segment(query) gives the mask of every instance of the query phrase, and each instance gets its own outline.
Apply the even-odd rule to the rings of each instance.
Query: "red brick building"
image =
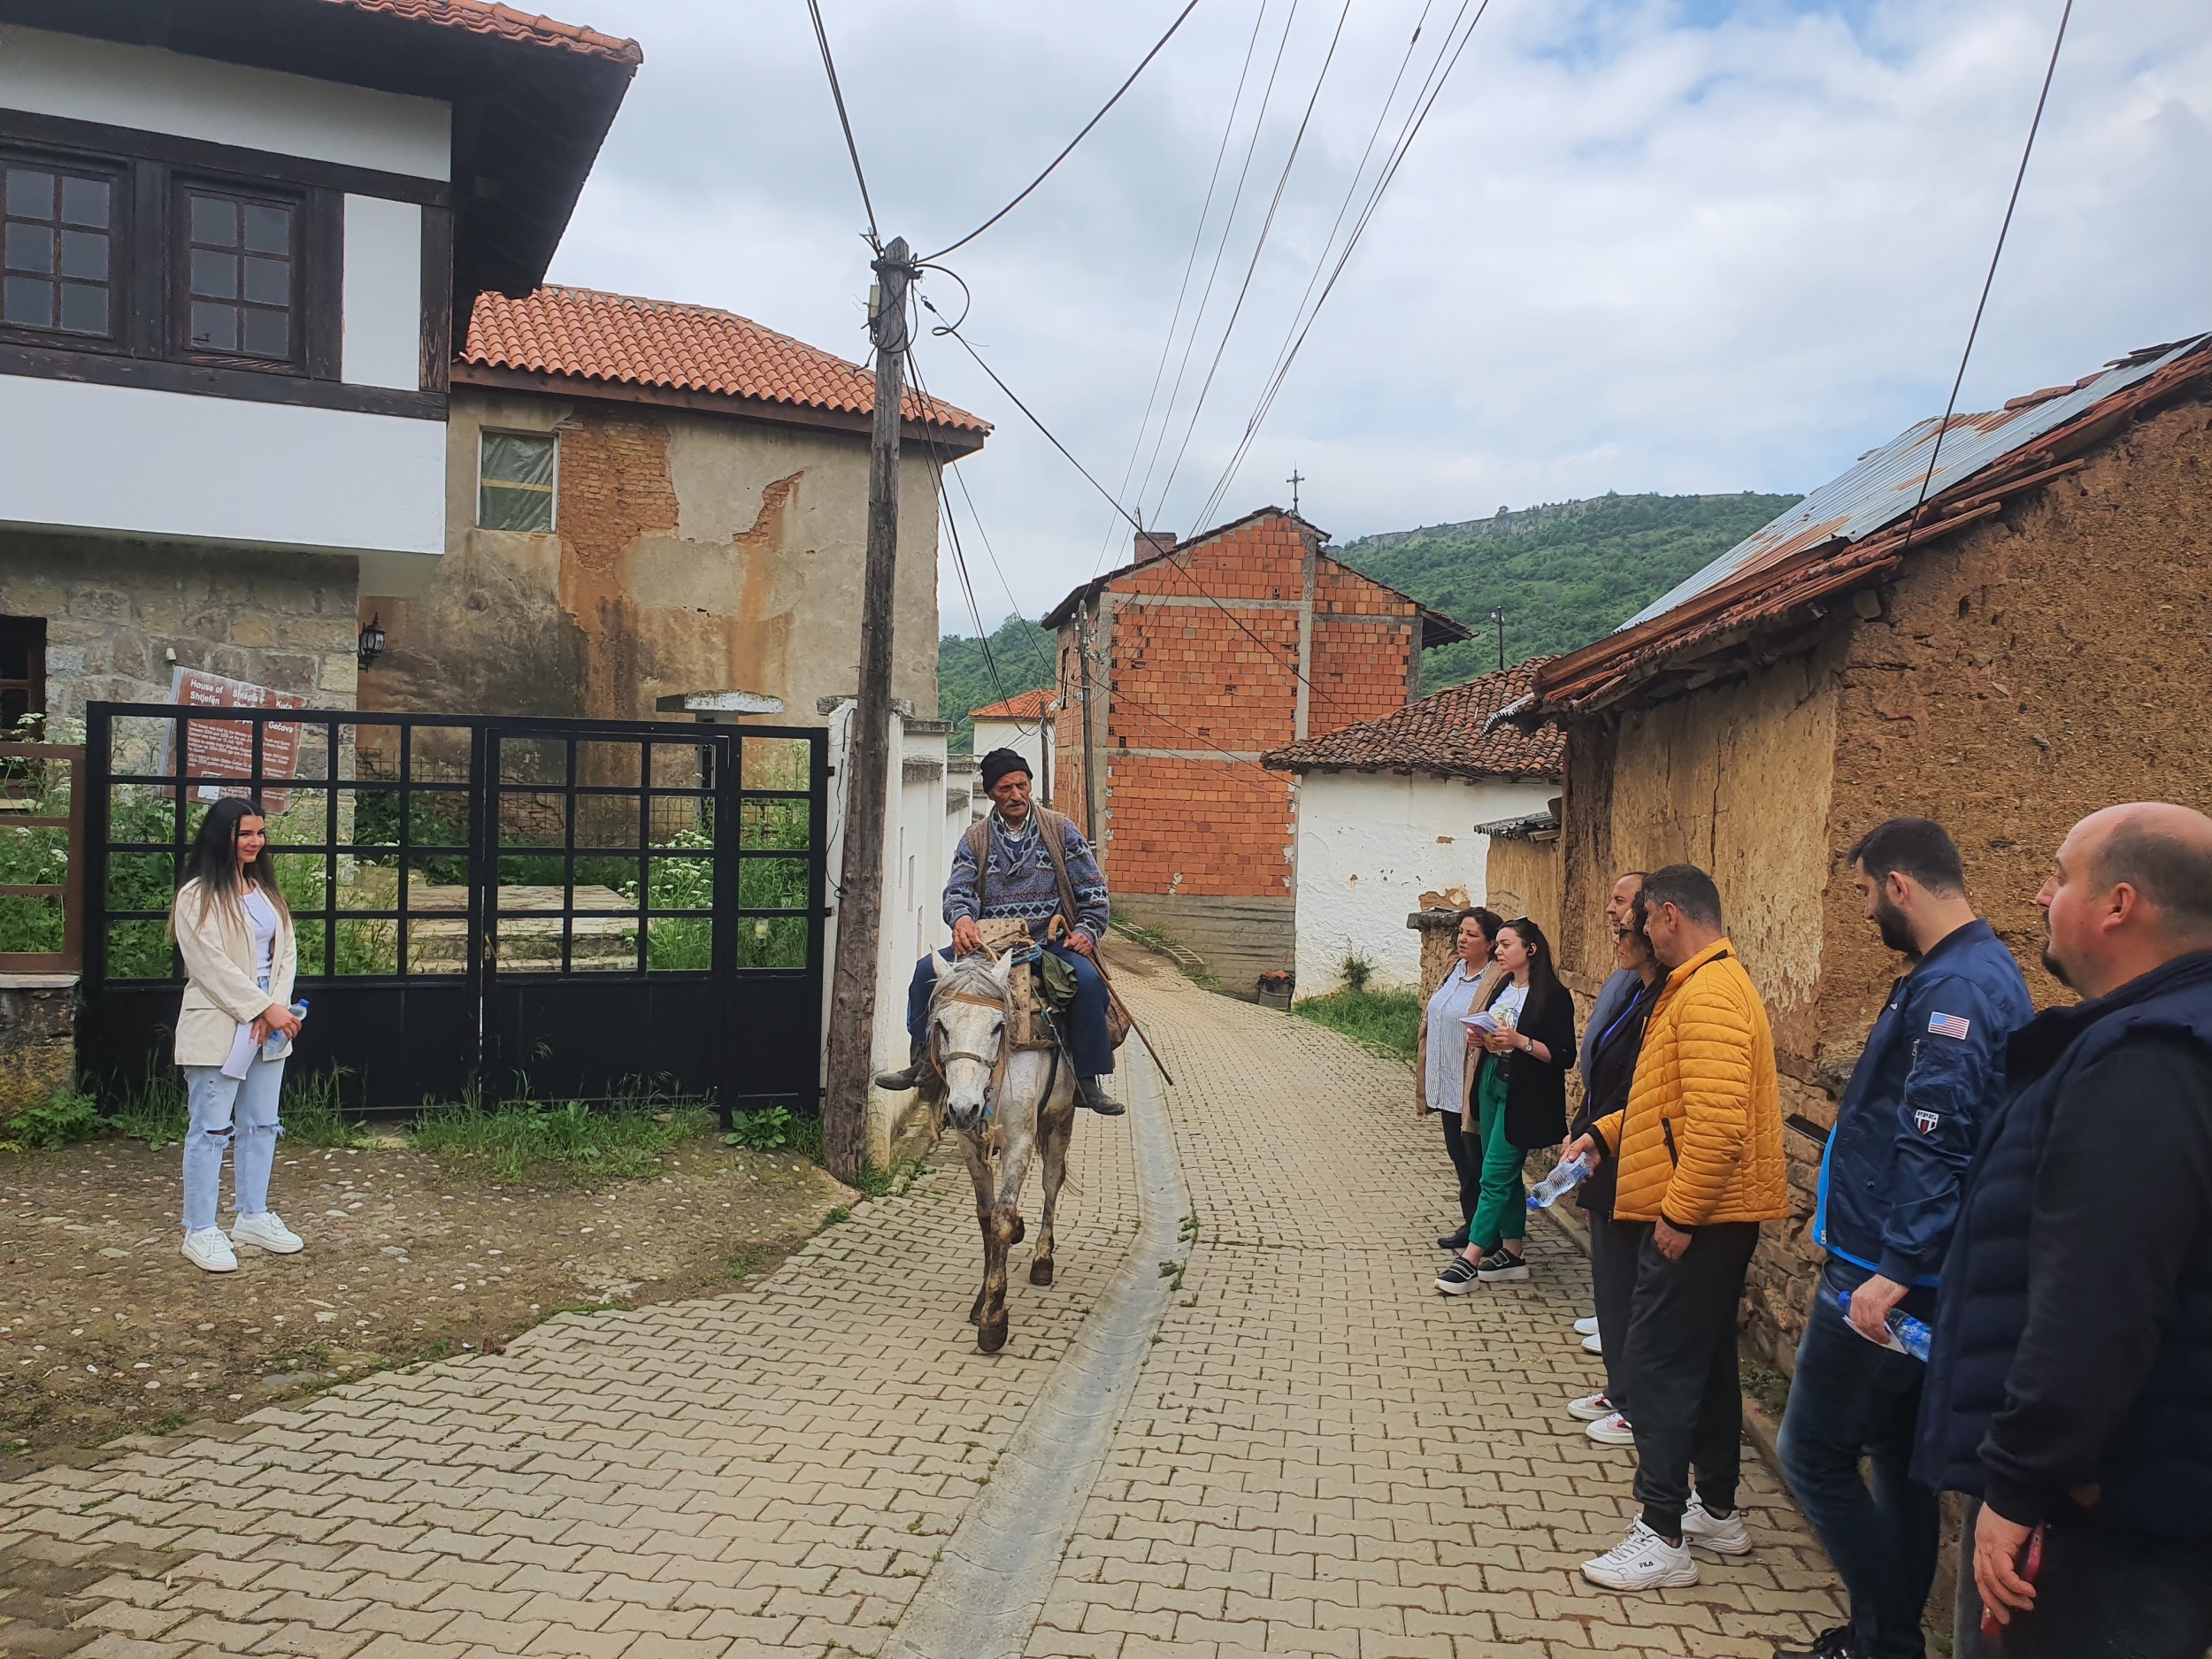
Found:
[[[1138,538],[1135,561],[1075,589],[1044,620],[1059,633],[1055,803],[1091,828],[1105,862],[1117,912],[1169,933],[1202,956],[1230,992],[1250,996],[1259,972],[1291,966],[1294,950],[1294,780],[1261,766],[1262,753],[1393,712],[1417,694],[1421,650],[1468,637],[1465,627],[1323,553],[1327,535],[1294,514],[1272,506],[1180,542],[1156,531]],[[1086,718],[1097,777],[1085,775]]]

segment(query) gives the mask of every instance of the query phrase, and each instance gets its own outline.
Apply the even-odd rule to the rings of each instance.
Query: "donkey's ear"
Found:
[[[1010,987],[1010,977],[1015,965],[1013,952],[1010,950],[1003,953],[992,966],[991,971],[994,977],[1002,987]]]

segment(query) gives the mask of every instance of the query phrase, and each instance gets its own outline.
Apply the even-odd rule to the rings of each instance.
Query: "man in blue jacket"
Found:
[[[2001,1650],[1980,1636],[1985,1609],[2013,1659],[2200,1659],[2212,1646],[2212,819],[2177,804],[2133,803],[2092,814],[2068,834],[2037,902],[2046,912],[2046,965],[2085,1000],[2040,1014],[2007,1045],[2005,1094],[1990,1113],[1960,1205],[1927,1382],[1915,1472],[1932,1485],[1978,1498],[1963,1538],[1955,1654],[1969,1659]]]
[[[1984,1109],[2001,1075],[2004,1040],[2033,1013],[2023,974],[2011,954],[1969,903],[1958,850],[1943,827],[1925,818],[1898,818],[1873,828],[1846,854],[1864,913],[1889,948],[1916,959],[1876,1020],[1841,1102],[1822,1164],[1812,1239],[1829,1254],[1799,1351],[1778,1448],[1789,1484],[1849,1593],[1852,1623],[1824,1632],[1808,1651],[1817,1659],[1923,1659],[1921,1617],[1937,1564],[1939,1512],[1935,1494],[1909,1476],[1925,1366],[1887,1345],[1886,1321],[1893,1310],[1932,1324],[1939,1277]],[[1871,1491],[1859,1471],[1863,1455],[1873,1470]]]

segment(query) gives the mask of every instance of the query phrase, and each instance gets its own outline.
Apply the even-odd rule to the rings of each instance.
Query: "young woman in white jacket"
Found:
[[[290,1009],[296,964],[295,933],[266,847],[265,821],[257,803],[228,796],[210,808],[189,852],[170,921],[188,974],[176,1029],[175,1060],[186,1075],[190,1123],[183,1148],[183,1255],[202,1269],[219,1273],[235,1270],[234,1241],[280,1255],[298,1252],[304,1243],[268,1207],[268,1189],[280,1125],[278,1104],[285,1061],[263,1057],[262,1046],[273,1032],[294,1038],[301,1023]],[[226,1148],[232,1152],[235,1223],[227,1239],[217,1225],[221,1167]],[[226,1076],[223,1069],[243,1027],[249,1028],[253,1047],[243,1079]]]

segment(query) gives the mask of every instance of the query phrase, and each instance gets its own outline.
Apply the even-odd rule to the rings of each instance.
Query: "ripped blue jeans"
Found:
[[[266,1061],[256,1056],[243,1080],[227,1078],[218,1066],[183,1066],[188,1089],[189,1125],[183,1149],[183,1224],[188,1233],[217,1225],[221,1167],[226,1148],[232,1148],[234,1212],[240,1217],[266,1213],[268,1190],[280,1126],[278,1105],[285,1061]]]

